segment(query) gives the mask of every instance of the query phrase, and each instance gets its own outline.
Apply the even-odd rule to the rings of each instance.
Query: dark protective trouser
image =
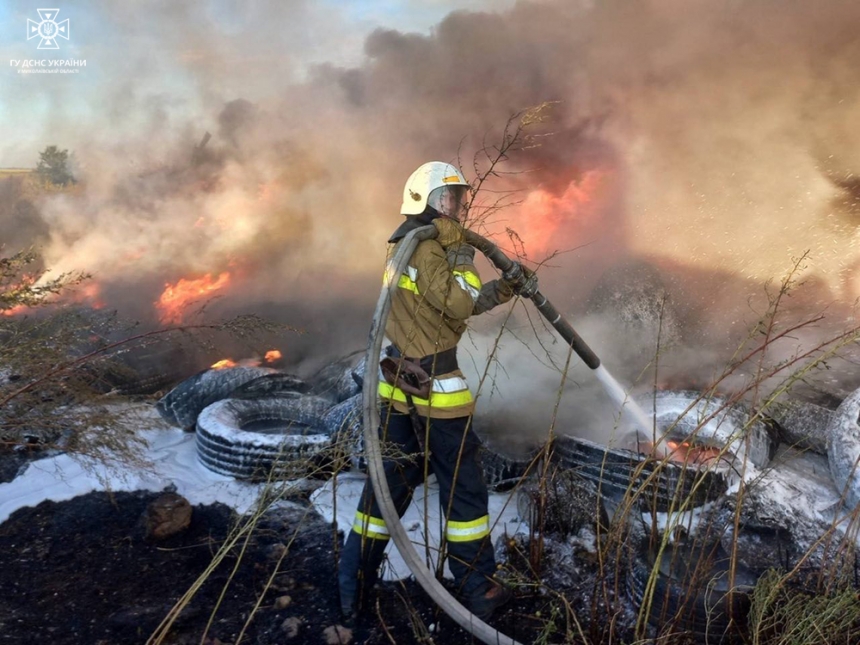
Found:
[[[489,535],[488,492],[478,460],[480,441],[468,425],[469,416],[452,419],[429,419],[430,429],[428,434],[429,470],[437,476],[442,514],[447,513],[446,532],[448,563],[461,596],[469,598],[486,592],[495,571],[495,560]],[[358,609],[366,600],[365,596],[376,582],[379,568],[389,541],[389,534],[373,495],[371,480],[367,480],[356,513],[354,524],[346,540],[339,567],[339,583],[342,609],[346,615]],[[384,471],[398,515],[402,517],[411,502],[414,489],[423,482],[424,456],[410,417],[382,406],[380,436],[383,442],[383,454],[393,455],[384,459]],[[454,477],[459,454],[459,466],[456,483]],[[417,417],[424,423],[425,417]]]

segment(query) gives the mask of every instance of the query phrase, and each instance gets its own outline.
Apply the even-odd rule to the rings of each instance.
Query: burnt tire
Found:
[[[843,497],[848,508],[855,508],[860,502],[860,453],[860,388],[846,398],[839,406],[833,415],[827,428],[827,445],[828,463],[832,478],[838,490]]]
[[[730,404],[720,397],[708,396],[692,391],[674,391],[668,390],[641,397],[637,400],[648,415],[655,419],[658,434],[682,441],[693,441],[697,444],[731,451],[735,456],[732,466],[737,470],[742,470],[746,459],[758,468],[765,468],[775,455],[778,444],[778,437],[773,429],[761,420],[748,424],[749,414],[740,404]]]
[[[336,463],[344,465],[348,464],[350,468],[366,473],[367,463],[364,454],[364,446],[362,394],[359,393],[329,408],[321,417],[321,422],[326,431],[332,436],[332,458]]]
[[[479,452],[479,463],[483,471],[484,479],[489,489],[498,492],[502,492],[510,490],[519,484],[526,477],[537,472],[536,461],[540,452],[540,448],[524,455],[512,455],[498,450],[484,442]]]
[[[595,484],[600,494],[612,499],[621,500],[627,495],[635,495],[644,510],[662,512],[692,509],[716,500],[726,492],[728,484],[724,476],[718,471],[686,468],[682,465],[655,459],[646,455],[627,450],[606,447],[587,440],[566,436],[558,436],[553,443],[552,458],[562,469],[573,470],[578,476]]]
[[[530,479],[517,491],[517,510],[520,518],[534,530],[564,539],[576,534],[585,527],[605,533],[610,525],[603,498],[599,493],[594,483],[580,477],[572,470],[555,470],[550,471],[546,481],[542,482],[536,478]]]
[[[328,399],[333,404],[342,402],[358,394],[361,390],[363,379],[364,367],[362,351],[357,351],[324,366],[309,379],[312,394]]]
[[[657,637],[685,635],[695,642],[705,645],[731,645],[744,643],[755,577],[741,565],[735,564],[735,577],[733,581],[729,577],[730,563],[728,557],[717,542],[709,545],[667,545],[660,559],[649,551],[634,560],[627,578],[627,589],[633,603],[657,631]]]
[[[214,472],[239,479],[261,480],[268,479],[289,479],[312,475],[317,469],[317,461],[331,444],[332,438],[320,421],[330,402],[316,397],[295,393],[294,395],[257,399],[225,399],[212,404],[200,413],[197,422],[197,454],[201,463]]]
[[[208,369],[198,373],[181,382],[156,403],[156,409],[165,422],[186,430],[193,430],[199,414],[209,405],[229,397],[233,391],[247,383],[265,375],[275,373],[271,368],[237,366],[217,369]]]

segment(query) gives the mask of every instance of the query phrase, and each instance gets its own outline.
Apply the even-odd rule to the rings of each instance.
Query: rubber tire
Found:
[[[684,633],[692,637],[695,642],[705,645],[724,645],[744,643],[745,630],[751,602],[753,575],[738,564],[736,570],[738,576],[747,579],[743,584],[736,582],[730,595],[722,578],[712,574],[713,569],[702,571],[681,570],[678,575],[667,575],[665,571],[675,555],[676,547],[669,544],[660,561],[664,564],[657,573],[647,618],[649,623],[658,630],[658,636],[670,634],[677,637]],[[644,554],[634,560],[627,577],[627,590],[635,606],[641,610],[647,585],[655,564],[655,557],[645,549]],[[701,549],[701,553],[711,553],[726,562],[725,555],[718,543]],[[707,558],[690,556],[700,568]],[[686,577],[690,584],[682,583]]]
[[[367,465],[364,455],[364,443],[362,401],[362,395],[359,393],[331,407],[322,415],[321,422],[326,432],[332,436],[332,458],[344,466],[348,463],[350,468],[365,473]]]
[[[270,368],[237,366],[228,368],[204,370],[184,380],[165,395],[154,406],[164,421],[185,430],[193,430],[198,416],[207,406],[230,397],[232,392],[246,383],[264,375],[276,372]]]
[[[670,428],[669,436],[683,440],[694,434],[696,441],[720,448],[727,446],[737,457],[737,468],[741,468],[745,454],[751,463],[758,468],[765,468],[774,457],[778,446],[778,437],[769,425],[758,420],[745,430],[745,436],[740,436],[748,417],[747,411],[741,405],[728,405],[724,399],[714,396],[706,397],[701,393],[693,391],[666,391],[657,392],[656,397],[649,395],[636,398],[648,415],[654,402],[657,411],[656,418],[658,432]],[[710,417],[714,417],[703,426],[697,420]],[[690,410],[683,417],[679,416],[691,405]]]
[[[620,500],[630,493],[638,493],[639,506],[648,511],[663,512],[692,509],[716,500],[726,492],[728,484],[722,473],[712,470],[697,470],[673,463],[654,459],[642,454],[626,450],[609,448],[587,440],[566,436],[558,436],[553,445],[552,458],[560,467],[573,470],[581,477],[595,484],[601,494],[613,499]]]
[[[291,479],[311,475],[316,469],[316,458],[322,455],[331,444],[332,436],[322,428],[321,417],[331,402],[320,398],[296,393],[295,395],[256,399],[224,399],[209,406],[198,416],[196,437],[198,459],[207,468],[217,473],[241,479],[255,480],[276,479]],[[284,422],[289,428],[286,434],[270,434],[244,429],[250,424],[259,421]]]
[[[833,415],[827,429],[827,445],[828,463],[832,478],[839,493],[844,496],[846,508],[853,509],[860,503],[860,468],[858,464],[860,457],[860,388],[846,398],[839,406]]]
[[[482,468],[486,485],[491,490],[498,492],[504,492],[510,490],[520,483],[524,477],[536,474],[539,470],[535,460],[541,450],[539,448],[524,456],[515,456],[503,453],[484,442],[479,452],[479,462]]]

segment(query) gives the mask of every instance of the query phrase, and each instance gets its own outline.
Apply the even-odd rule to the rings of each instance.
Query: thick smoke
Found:
[[[829,308],[830,319],[843,324],[860,292],[857,240],[860,116],[855,108],[860,85],[860,5],[834,0],[812,3],[766,0],[744,3],[667,0],[622,2],[522,2],[503,12],[452,12],[426,36],[379,28],[364,41],[364,61],[351,67],[328,60],[319,42],[328,42],[335,62],[354,37],[345,23],[319,35],[330,17],[307,2],[238,4],[227,17],[204,3],[163,3],[141,23],[125,5],[101,3],[102,18],[124,33],[123,60],[106,63],[120,80],[97,85],[97,115],[81,123],[68,118],[72,82],[20,90],[35,101],[39,91],[57,102],[49,117],[51,142],[75,150],[82,183],[75,191],[35,199],[31,210],[15,205],[16,223],[25,218],[55,270],[84,269],[94,274],[113,304],[148,312],[167,281],[231,272],[232,282],[219,304],[225,310],[256,310],[309,321],[322,316],[325,332],[309,334],[304,353],[362,346],[384,263],[385,239],[400,221],[398,209],[403,182],[411,169],[430,159],[459,162],[470,172],[476,151],[496,144],[511,113],[551,100],[550,119],[533,130],[540,145],[515,154],[487,191],[509,191],[510,207],[488,217],[487,228],[504,247],[540,264],[543,289],[576,322],[606,363],[630,382],[652,384],[657,320],[665,316],[659,385],[697,386],[713,377],[766,306],[764,281],[781,278],[804,251],[811,252],[799,277],[807,279],[787,305],[798,317]],[[495,401],[528,398],[544,409],[556,390],[541,346],[506,337]],[[642,298],[614,299],[592,293],[606,270],[640,264],[648,271],[629,270],[621,285],[647,276],[646,293],[669,295],[663,314],[630,315]],[[562,418],[569,428],[588,424],[578,400]],[[516,313],[517,336],[527,341],[536,314]],[[520,357],[535,356],[527,385],[521,381]],[[584,374],[569,389],[593,393]],[[525,247],[503,235],[505,226],[516,230]],[[10,221],[3,217],[0,236],[10,240]],[[22,143],[13,140],[2,152],[19,154]],[[194,149],[206,130],[213,136],[204,148]],[[491,339],[498,316],[483,325]],[[479,334],[476,357],[489,345]],[[554,360],[563,364],[564,350],[555,346]],[[307,54],[320,63],[302,69]],[[820,325],[813,338],[833,332]]]

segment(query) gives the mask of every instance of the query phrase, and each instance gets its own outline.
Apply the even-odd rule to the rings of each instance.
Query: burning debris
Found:
[[[180,279],[174,284],[166,284],[164,290],[155,305],[159,313],[159,321],[164,325],[170,325],[179,324],[183,321],[189,307],[195,304],[199,305],[230,284],[230,272],[222,272],[214,280],[209,273],[198,279]]]
[[[547,561],[565,562],[574,569],[547,574],[549,579],[569,585],[590,569],[565,556],[565,540],[610,540],[619,522],[629,524],[630,540],[643,542],[631,556],[627,587],[634,604],[650,607],[647,614],[657,633],[665,629],[683,630],[703,644],[721,643],[747,630],[753,590],[759,577],[772,568],[802,571],[805,581],[822,575],[834,561],[833,552],[848,567],[841,540],[821,541],[835,530],[831,515],[840,500],[832,479],[822,476],[824,459],[811,453],[805,456],[785,445],[777,453],[775,433],[766,426],[747,423],[748,414],[739,406],[692,392],[662,392],[657,395],[654,416],[659,439],[652,445],[638,444],[634,450],[614,449],[563,435],[556,439],[551,458],[551,477],[545,487],[536,473],[545,472],[539,452],[522,461],[517,473],[509,470],[514,461],[505,461],[508,482],[514,481],[520,515],[533,531],[531,540],[542,540]],[[345,448],[352,466],[361,464],[361,427],[360,392],[336,402],[306,392],[333,393],[344,378],[357,385],[355,358],[332,362],[306,385],[285,374],[269,374],[253,379],[202,412],[197,422],[199,459],[217,472],[244,478],[265,478],[274,470],[284,476],[298,476],[297,468],[338,440]],[[643,526],[650,526],[669,541],[665,551],[658,556]],[[646,603],[648,580],[658,570],[655,597]],[[278,381],[297,390],[267,394]],[[492,475],[497,454],[492,451],[484,458]],[[528,541],[517,547],[529,553]]]
[[[264,26],[235,21],[208,50],[212,19],[199,5],[182,9],[182,37],[154,54],[200,79],[166,96],[149,74],[153,51],[128,50],[143,71],[132,103],[126,86],[105,88],[95,123],[112,122],[108,134],[51,120],[55,134],[69,139],[82,162],[79,184],[73,189],[38,190],[21,178],[3,179],[0,188],[0,240],[42,242],[51,269],[93,271],[97,281],[74,297],[94,308],[128,307],[137,319],[178,326],[215,296],[221,309],[264,310],[309,321],[321,328],[295,354],[312,362],[320,347],[353,346],[363,332],[369,300],[378,285],[382,250],[368,253],[366,241],[392,223],[378,204],[397,201],[399,171],[429,149],[461,152],[466,163],[483,148],[480,138],[518,108],[558,97],[554,116],[493,186],[494,195],[512,196],[506,209],[475,204],[475,220],[500,239],[507,227],[516,253],[550,269],[544,283],[569,312],[587,308],[605,359],[640,377],[644,361],[673,389],[703,383],[734,356],[735,340],[757,324],[746,316],[768,307],[761,283],[783,273],[790,255],[812,248],[812,260],[797,269],[804,282],[790,304],[795,318],[829,307],[832,317],[814,328],[800,326],[764,350],[755,377],[793,359],[851,317],[858,293],[856,213],[857,119],[852,93],[858,84],[857,7],[843,1],[775,9],[775,3],[678,9],[679,3],[518,3],[507,12],[453,13],[427,36],[380,29],[366,39],[366,59],[352,67],[317,65],[298,82],[263,49],[260,29],[305,28],[305,16],[279,22],[287,9],[269,7]],[[773,462],[776,442],[760,422],[729,411],[727,423],[696,404],[689,413],[663,397],[654,411],[659,431],[623,448],[610,448],[605,418],[564,429],[592,437],[591,443],[560,439],[554,457],[623,500],[632,485],[639,490],[655,532],[695,534],[710,519],[744,513],[731,538],[750,550],[743,563],[750,570],[766,560],[756,541],[804,546],[828,532],[828,508],[856,500],[857,412],[848,402],[825,432],[818,419],[807,422],[818,432],[794,431],[783,415],[783,442],[828,455],[832,477],[821,478],[821,458],[797,456],[804,468]],[[364,367],[339,365],[308,380],[225,358],[160,400],[159,411],[171,422],[190,429],[211,404],[220,405],[216,420],[240,427],[266,420],[305,431],[286,411],[288,400],[325,400],[320,426],[347,425],[355,436],[357,396]],[[493,388],[499,417],[529,416],[520,391],[547,385],[528,374]],[[850,354],[825,374],[803,373],[803,379],[853,390],[858,381]],[[271,84],[260,93],[259,78],[224,54],[239,50],[271,62]],[[687,502],[697,513],[680,531],[669,531],[673,507]],[[22,303],[0,307],[0,320],[15,320],[33,309]],[[699,558],[703,551],[680,543],[668,550],[683,561]],[[68,405],[69,381],[39,395]],[[157,13],[138,29],[162,29],[177,16]],[[566,400],[573,417],[589,417],[589,406]],[[746,374],[738,373],[721,386],[741,391]],[[200,118],[216,126],[189,152],[200,137]],[[210,449],[226,436],[207,427]],[[762,381],[762,392],[779,391],[783,384]],[[139,134],[139,123],[170,124]],[[252,419],[254,406],[267,407],[265,419]],[[114,6],[96,3],[110,17],[120,16]],[[763,481],[786,497],[765,496]],[[305,280],[327,285],[311,295]],[[263,359],[267,365],[283,359],[272,350]],[[343,217],[345,203],[362,217]],[[415,74],[416,66],[433,68],[433,75]],[[712,101],[716,86],[729,101]],[[63,88],[49,104],[63,106]],[[659,565],[648,552],[647,571]]]

